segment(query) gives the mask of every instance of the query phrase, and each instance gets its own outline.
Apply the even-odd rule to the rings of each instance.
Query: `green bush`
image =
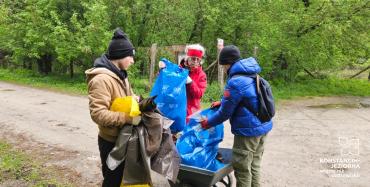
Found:
[[[215,82],[208,85],[205,93],[202,99],[202,102],[206,103],[210,103],[211,102],[220,100],[222,96],[223,91],[218,83]]]

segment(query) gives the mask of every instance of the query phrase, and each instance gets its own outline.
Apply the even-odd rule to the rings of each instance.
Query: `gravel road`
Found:
[[[370,109],[359,103],[368,103],[370,98],[348,97],[319,97],[279,102],[277,115],[274,119],[274,127],[268,136],[262,164],[262,186],[368,186],[370,182]],[[64,170],[64,175],[79,185],[88,186],[98,186],[101,180],[99,155],[97,144],[97,126],[90,120],[87,97],[69,95],[1,82],[0,83],[0,138],[25,151],[39,154],[43,158],[48,158],[44,164],[56,166]],[[220,147],[232,148],[233,139],[228,123],[225,123],[225,138]]]

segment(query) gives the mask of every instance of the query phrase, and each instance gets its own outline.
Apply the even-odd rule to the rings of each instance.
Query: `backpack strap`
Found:
[[[256,75],[256,84],[257,92],[260,93],[261,93],[260,86],[260,80],[259,82],[260,77],[257,73]]]

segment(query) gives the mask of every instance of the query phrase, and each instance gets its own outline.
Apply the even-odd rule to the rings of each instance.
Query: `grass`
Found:
[[[331,77],[332,78],[320,79],[302,79],[302,78],[295,82],[285,83],[287,82],[279,81],[271,82],[275,99],[277,100],[288,99],[292,99],[310,96],[370,96],[370,82],[364,79],[343,79]],[[82,73],[77,75],[72,79],[67,75],[64,76],[60,75],[53,75],[44,76],[25,70],[16,70],[0,69],[0,80],[25,85],[72,94],[83,95],[87,95],[87,87],[85,81],[85,77]],[[202,100],[202,106],[207,107],[213,101],[219,100],[222,95],[222,91],[217,83],[213,83],[208,85],[206,92]],[[147,79],[131,79],[130,80],[136,94],[146,97],[149,95],[149,84]]]
[[[47,169],[48,168],[43,167],[33,159],[27,155],[24,154],[17,150],[13,149],[10,145],[3,141],[0,141],[0,184],[7,182],[13,185],[25,184],[28,186],[56,186],[54,187],[61,186],[72,186],[68,184],[63,184],[59,183],[56,179],[56,175],[53,176],[52,172]]]
[[[73,78],[71,78],[67,75],[56,75],[52,74],[48,75],[40,75],[31,71],[18,69],[13,70],[5,69],[0,69],[0,80],[18,84],[25,85],[38,88],[46,89],[59,92],[78,95],[87,95],[87,86],[85,82],[85,78],[83,74],[78,74]]]
[[[325,79],[300,79],[299,81],[286,83],[281,81],[269,82],[271,83],[275,102],[282,100],[287,100],[301,98],[305,97],[328,96],[363,96],[370,97],[370,81],[363,79],[348,79],[330,78]],[[207,88],[205,95],[203,98],[202,108],[208,108],[213,100],[214,101],[221,100],[222,92],[218,84],[210,84]]]
[[[272,84],[273,92],[274,96],[277,100],[286,99],[292,99],[300,97],[315,96],[370,96],[370,83],[368,80],[358,79],[346,79],[330,78],[325,79],[316,79],[300,80],[299,82],[289,83],[282,83]]]

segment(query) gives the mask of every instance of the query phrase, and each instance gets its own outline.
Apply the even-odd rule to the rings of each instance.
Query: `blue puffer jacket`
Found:
[[[242,74],[249,75],[258,73],[262,70],[254,58],[250,57],[250,58],[240,60],[234,63],[230,68],[228,72],[228,79],[221,102],[221,106],[216,113],[208,118],[208,125],[212,126],[213,125],[219,124],[228,119],[230,119],[232,133],[236,135],[254,137],[263,135],[269,132],[272,128],[272,121],[261,123],[259,119],[250,111],[241,104],[247,105],[257,111],[258,107],[258,99],[256,93],[256,87],[254,79],[246,76],[238,76]]]

